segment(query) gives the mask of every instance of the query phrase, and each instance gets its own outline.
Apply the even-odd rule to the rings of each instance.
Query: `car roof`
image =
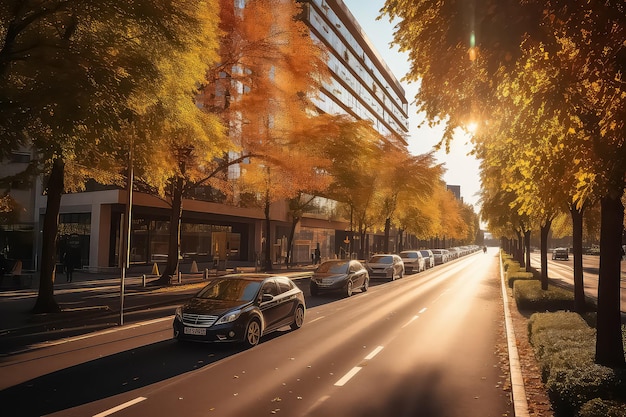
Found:
[[[235,279],[243,279],[251,281],[258,281],[260,282],[266,279],[271,278],[283,278],[290,279],[286,276],[281,274],[253,273],[234,273],[232,274],[228,274],[216,278]]]

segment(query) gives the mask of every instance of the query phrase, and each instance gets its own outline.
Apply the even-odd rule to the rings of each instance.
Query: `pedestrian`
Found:
[[[483,246],[483,253],[486,253],[487,249],[487,247],[485,246]]]
[[[316,247],[315,252],[315,264],[320,264],[321,262],[321,253],[319,247]]]
[[[73,250],[70,249],[66,250],[62,257],[62,263],[65,271],[64,271],[66,275],[66,282],[72,282],[73,276],[74,265],[74,261],[72,251]]]

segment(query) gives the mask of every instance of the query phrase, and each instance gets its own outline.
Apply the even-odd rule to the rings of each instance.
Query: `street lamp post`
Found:
[[[121,236],[120,243],[121,276],[120,285],[120,326],[124,324],[124,292],[126,272],[130,261],[130,244],[132,220],[133,188],[134,175],[133,164],[133,151],[134,125],[131,132],[128,167],[127,192],[127,202],[124,215],[124,232]]]

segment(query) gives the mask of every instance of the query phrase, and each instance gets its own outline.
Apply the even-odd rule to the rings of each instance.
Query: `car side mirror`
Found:
[[[268,293],[264,293],[261,298],[261,302],[266,302],[270,301],[274,299],[274,296]]]

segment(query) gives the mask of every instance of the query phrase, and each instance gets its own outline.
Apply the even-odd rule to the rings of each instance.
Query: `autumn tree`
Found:
[[[65,189],[80,189],[85,183],[67,184],[66,170],[72,178],[94,178],[102,182],[113,182],[116,173],[115,147],[125,123],[147,103],[158,97],[164,82],[175,80],[163,71],[172,68],[162,64],[169,58],[179,59],[186,50],[195,52],[215,35],[208,30],[216,19],[211,4],[183,0],[137,1],[123,4],[116,1],[58,1],[43,2],[15,1],[3,2],[0,12],[2,41],[0,45],[0,87],[1,105],[0,128],[4,151],[24,146],[33,147],[38,154],[33,163],[45,176],[44,188],[47,195],[47,204],[42,237],[42,253],[39,294],[33,311],[42,312],[59,310],[53,296],[57,228],[61,196]]]
[[[544,2],[486,1],[466,5],[460,2],[443,3],[387,1],[384,11],[400,21],[395,39],[402,48],[411,51],[412,77],[423,80],[417,99],[432,120],[437,117],[449,121],[453,128],[478,115],[484,121],[498,112],[497,89],[506,74],[520,78],[515,64],[527,61],[528,55],[554,62],[558,72],[535,90],[538,105],[533,110],[558,119],[567,132],[573,133],[568,144],[578,156],[573,161],[583,161],[592,169],[578,178],[577,193],[581,198],[592,189],[599,197],[602,209],[601,232],[601,251],[598,293],[598,326],[595,361],[605,365],[622,366],[624,362],[620,323],[619,292],[619,246],[624,216],[624,207],[621,201],[626,175],[626,147],[624,139],[622,76],[624,72],[623,45],[625,22],[622,3],[616,2],[589,2],[577,4],[559,0]],[[587,187],[589,178],[593,180],[593,188]],[[520,66],[525,74],[528,68]]]
[[[310,37],[308,27],[298,18],[302,6],[294,1],[251,0],[242,9],[236,9],[231,17],[237,30],[228,34],[232,50],[241,50],[236,66],[225,68],[232,86],[231,96],[229,133],[237,137],[242,148],[258,156],[242,167],[242,180],[247,190],[255,192],[265,215],[265,252],[264,269],[272,270],[270,212],[272,203],[295,197],[298,192],[312,188],[318,178],[315,158],[307,158],[307,145],[310,139],[306,127],[313,125],[316,114],[312,100],[318,92],[326,73],[324,49]]]
[[[391,227],[399,225],[398,218],[398,208],[400,201],[405,199],[415,204],[427,199],[441,178],[442,172],[441,166],[435,164],[433,155],[429,153],[420,155],[410,155],[405,147],[400,147],[389,139],[381,145],[380,157],[377,163],[378,171],[376,187],[380,190],[381,205],[381,216],[384,220],[384,241],[383,252],[389,252],[389,238]]]

